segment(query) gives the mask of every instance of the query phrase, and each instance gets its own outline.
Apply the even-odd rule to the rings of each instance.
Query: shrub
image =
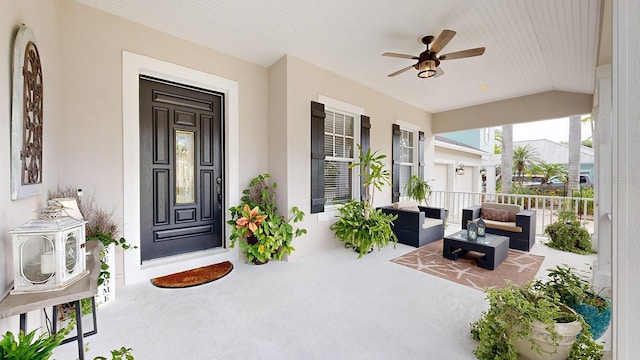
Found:
[[[596,253],[591,247],[591,236],[585,228],[581,226],[574,212],[569,210],[561,210],[557,221],[545,227],[545,234],[549,235],[550,239],[547,245],[553,248],[580,254],[591,254]]]
[[[364,215],[364,207],[362,202],[352,200],[338,209],[340,216],[338,220],[330,227],[335,233],[337,238],[345,243],[345,247],[355,249],[359,254],[359,258],[372,250],[374,246],[379,250],[387,246],[391,243],[395,244],[398,240],[392,230],[393,222],[397,217],[397,215],[387,214],[378,209],[371,209],[367,219]]]

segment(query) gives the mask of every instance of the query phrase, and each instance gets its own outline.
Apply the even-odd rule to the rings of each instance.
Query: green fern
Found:
[[[58,346],[69,331],[69,327],[55,334],[51,335],[44,333],[36,338],[36,330],[26,334],[22,331],[19,332],[17,340],[12,332],[5,333],[0,343],[0,359],[7,360],[44,360],[48,359],[52,356],[54,348]]]

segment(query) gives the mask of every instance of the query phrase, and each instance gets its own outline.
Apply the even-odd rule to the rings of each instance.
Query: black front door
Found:
[[[140,190],[141,260],[147,260],[222,246],[223,228],[223,166],[222,145],[223,94],[197,89],[152,78],[140,77]]]

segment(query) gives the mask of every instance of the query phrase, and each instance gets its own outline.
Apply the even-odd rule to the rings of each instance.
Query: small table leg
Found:
[[[75,306],[76,320],[77,338],[78,350],[79,360],[84,360],[84,347],[83,342],[84,334],[82,328],[82,320],[81,299],[74,302]]]

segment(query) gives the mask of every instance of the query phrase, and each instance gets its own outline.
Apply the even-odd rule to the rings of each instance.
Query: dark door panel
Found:
[[[223,168],[222,143],[223,95],[150,78],[140,77],[140,123],[141,249],[142,261],[222,246],[223,228],[222,208]]]

